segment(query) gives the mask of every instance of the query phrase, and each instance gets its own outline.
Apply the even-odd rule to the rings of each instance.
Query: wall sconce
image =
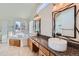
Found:
[[[34,18],[34,20],[40,20],[42,18],[38,15],[35,15]]]

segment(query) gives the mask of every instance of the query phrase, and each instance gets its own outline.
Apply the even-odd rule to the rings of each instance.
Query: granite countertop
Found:
[[[40,37],[42,36],[36,37],[38,36],[32,36],[34,37],[30,37],[35,40],[40,44],[51,52],[55,54],[57,56],[79,56],[79,49],[76,48],[72,46],[68,46],[66,51],[64,52],[59,52],[52,49],[48,47],[48,38]],[[36,40],[36,38],[37,38],[37,39]]]

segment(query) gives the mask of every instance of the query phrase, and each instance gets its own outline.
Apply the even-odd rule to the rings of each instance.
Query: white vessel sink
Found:
[[[56,51],[58,51],[63,52],[67,50],[67,41],[62,39],[56,38],[49,38],[48,41],[48,46],[52,49]]]

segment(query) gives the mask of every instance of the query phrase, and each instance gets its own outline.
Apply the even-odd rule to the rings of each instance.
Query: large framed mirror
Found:
[[[63,36],[66,37],[76,38],[76,6],[75,5],[70,7],[69,7],[57,12],[55,12],[54,17],[54,29],[55,33],[54,31],[55,36],[58,34]]]

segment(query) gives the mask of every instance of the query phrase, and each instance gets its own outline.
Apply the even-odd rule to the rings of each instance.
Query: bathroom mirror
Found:
[[[35,20],[35,32],[40,33],[41,29],[40,31],[40,24],[41,20]]]
[[[56,12],[54,17],[54,21],[55,33],[54,31],[55,35],[57,34],[60,34],[65,37],[77,38],[76,37],[76,27],[75,29],[76,25],[76,6],[72,6],[70,7],[69,7],[61,11]]]

